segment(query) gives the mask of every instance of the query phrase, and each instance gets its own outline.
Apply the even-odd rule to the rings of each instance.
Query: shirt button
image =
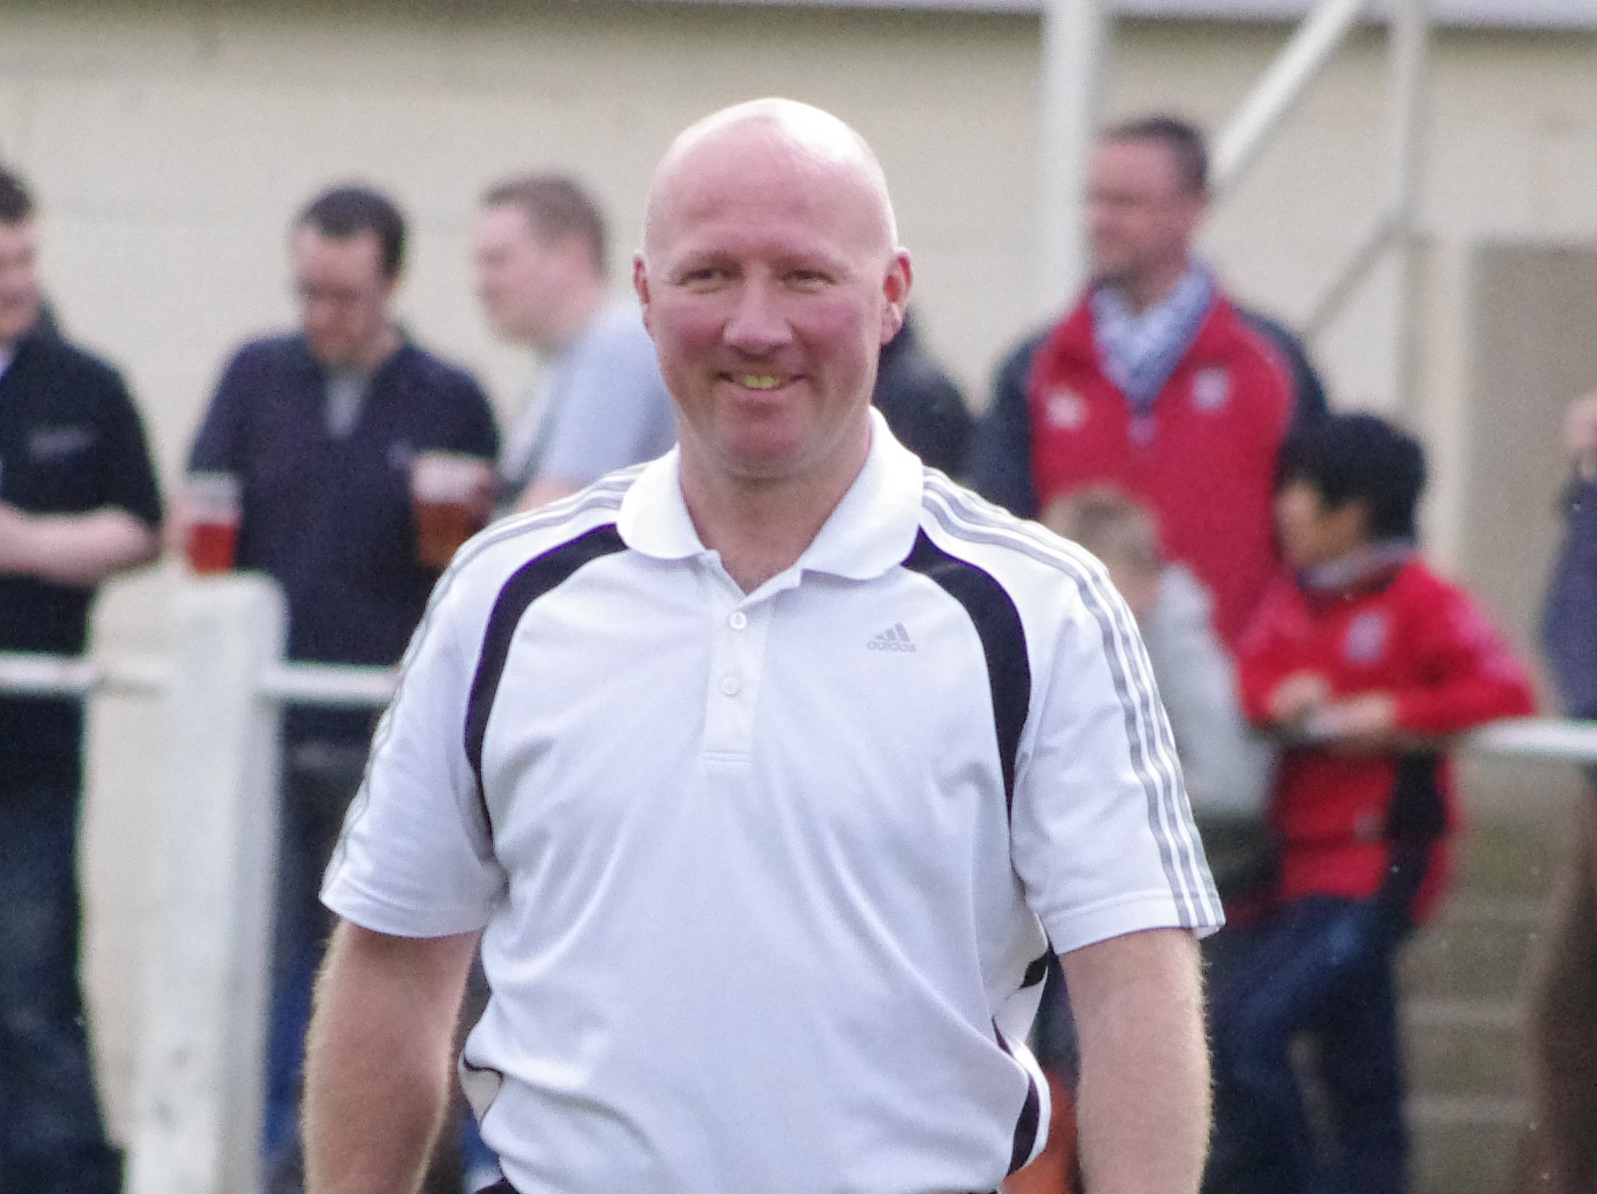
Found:
[[[736,696],[740,690],[740,681],[736,676],[728,674],[722,678],[719,685],[720,692],[727,697]]]
[[[744,630],[748,624],[748,617],[743,611],[738,610],[731,613],[728,619],[728,623],[731,629],[738,631]]]

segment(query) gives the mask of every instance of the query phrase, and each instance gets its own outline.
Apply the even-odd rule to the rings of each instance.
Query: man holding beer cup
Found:
[[[102,580],[153,560],[159,548],[160,501],[140,419],[117,371],[62,339],[42,304],[32,200],[22,180],[0,165],[0,650],[76,655],[84,649],[95,588]],[[121,1156],[108,1140],[95,1089],[78,969],[80,898],[75,871],[81,783],[82,702],[2,696],[0,700],[0,1188],[15,1190],[116,1194],[121,1188]]]
[[[294,660],[379,665],[396,663],[423,612],[431,587],[461,540],[486,521],[498,438],[488,401],[472,377],[412,344],[391,318],[390,305],[403,266],[404,220],[390,199],[363,187],[339,187],[323,193],[300,211],[291,228],[290,252],[300,312],[299,331],[246,343],[227,364],[190,454],[190,479],[180,511],[191,566],[201,572],[237,567],[269,573],[283,586],[289,611],[288,654]],[[265,1137],[269,1189],[292,1190],[300,1186],[297,1117],[300,1066],[311,984],[327,931],[327,917],[316,901],[318,883],[364,765],[372,718],[364,711],[293,707],[285,711],[282,805]]]

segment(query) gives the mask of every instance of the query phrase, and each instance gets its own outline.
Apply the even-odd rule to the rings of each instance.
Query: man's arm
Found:
[[[1119,936],[1061,955],[1081,1047],[1079,1118],[1085,1185],[1096,1194],[1196,1194],[1207,1150],[1210,1121],[1209,1074],[1198,950],[1191,934],[1184,930],[1156,929]]]
[[[336,929],[317,985],[315,1009],[307,1040],[304,1136],[309,1194],[410,1194],[418,1189],[446,1105],[456,1023],[478,934],[470,933],[438,938],[401,938],[373,932],[344,921]]]
[[[82,514],[33,514],[0,502],[0,573],[25,575],[64,585],[92,586],[113,575],[146,564],[157,556],[160,545],[157,530],[124,510],[110,507]]]
[[[582,488],[582,484],[553,477],[539,477],[526,486],[516,503],[516,512],[523,512],[531,510],[575,493]]]

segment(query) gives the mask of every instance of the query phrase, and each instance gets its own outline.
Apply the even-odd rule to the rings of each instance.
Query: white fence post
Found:
[[[174,670],[169,699],[169,794],[154,868],[152,938],[148,946],[142,1047],[137,1062],[130,1181],[130,1194],[253,1194],[258,1188],[271,909],[276,857],[278,703],[260,694],[261,675],[283,654],[284,604],[275,583],[260,577],[231,575],[184,581],[175,601]]]

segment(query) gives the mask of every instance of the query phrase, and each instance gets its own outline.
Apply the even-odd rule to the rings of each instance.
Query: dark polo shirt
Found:
[[[301,334],[250,342],[227,365],[190,455],[190,469],[234,472],[241,480],[242,512],[237,567],[267,572],[281,584],[287,596],[291,659],[387,666],[397,662],[422,614],[438,572],[419,563],[409,491],[409,464],[417,452],[446,449],[494,459],[499,442],[488,400],[472,377],[407,342],[373,375],[353,428],[340,437],[327,429],[324,373]],[[289,739],[365,740],[372,720],[363,712],[290,708],[285,721]]]
[[[32,514],[78,514],[116,506],[156,528],[161,520],[160,498],[140,419],[120,375],[110,365],[64,341],[46,318],[16,344],[15,355],[0,378],[0,501]],[[75,790],[79,786],[82,709],[80,701],[0,698],[0,791],[51,783]],[[0,650],[75,655],[84,649],[94,587],[58,585],[34,578],[0,573]]]

